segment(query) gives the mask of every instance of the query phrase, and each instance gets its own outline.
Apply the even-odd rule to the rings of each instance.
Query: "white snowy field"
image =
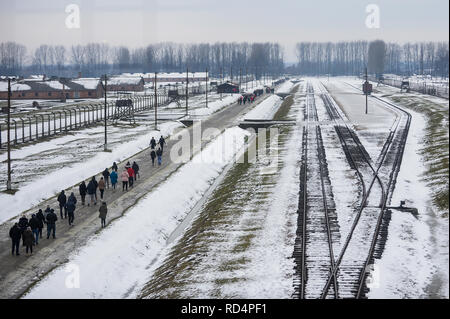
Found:
[[[228,163],[234,159],[237,151],[244,146],[247,132],[238,128],[232,128],[227,130],[209,145],[190,162],[186,164],[126,213],[126,217],[118,220],[100,234],[93,237],[88,245],[79,249],[68,258],[69,262],[53,271],[27,294],[24,298],[135,298],[146,278],[144,275],[152,262],[166,246],[166,239],[195,204],[202,196]],[[217,150],[222,150],[218,155]]]
[[[433,203],[434,192],[438,189],[427,184],[427,173],[433,163],[426,159],[427,154],[423,154],[424,140],[429,128],[424,113],[418,113],[403,105],[404,109],[412,115],[412,121],[402,164],[392,199],[392,206],[398,206],[401,200],[406,200],[407,206],[418,208],[419,215],[415,218],[411,214],[393,211],[388,231],[388,239],[381,260],[376,260],[373,275],[373,285],[367,297],[372,298],[449,298],[449,228],[448,211],[443,211]],[[388,86],[378,86],[374,83],[374,95],[390,101],[401,107],[403,102],[414,103],[427,107],[428,101],[435,110],[448,110],[448,100],[412,92],[400,94],[399,89]],[[332,82],[346,82],[359,87],[362,81],[353,77],[332,78]],[[448,153],[448,134],[446,145],[441,150],[442,154]],[[444,117],[442,120],[448,131],[448,121]],[[366,147],[367,140],[361,139]],[[348,93],[353,91],[348,85]]]
[[[254,120],[267,119],[271,119],[281,105],[283,100],[279,97],[275,95],[271,96],[261,103],[255,108],[246,114],[244,117],[245,120]],[[294,85],[291,81],[285,81],[276,91],[276,93],[289,93]]]
[[[103,171],[106,167],[111,166],[114,161],[118,163],[132,155],[148,147],[148,143],[152,136],[171,135],[176,128],[183,127],[179,122],[167,122],[159,125],[159,131],[155,131],[149,126],[144,125],[124,130],[120,128],[110,128],[108,149],[112,152],[103,152],[104,132],[102,127],[88,129],[33,145],[26,146],[12,152],[12,165],[14,182],[13,186],[20,189],[13,195],[0,192],[0,203],[3,208],[0,214],[0,224],[37,205],[42,201],[55,195],[65,189]],[[6,186],[6,154],[0,154],[0,168],[3,173],[1,179]]]
[[[281,128],[278,143],[271,143],[267,154],[259,154],[256,162],[252,164],[239,163],[233,166],[201,208],[198,215],[182,236],[162,253],[158,260],[149,270],[148,282],[141,295],[145,298],[291,298],[294,291],[293,284],[295,271],[292,254],[295,237],[297,214],[299,182],[299,168],[301,156],[302,125],[297,125],[289,129]],[[304,97],[298,95],[288,115],[289,119],[299,121],[303,120]],[[275,149],[277,153],[277,161],[270,155]]]

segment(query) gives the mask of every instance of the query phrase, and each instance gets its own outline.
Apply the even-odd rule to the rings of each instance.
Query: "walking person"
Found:
[[[105,181],[103,177],[102,176],[99,182],[98,181],[98,186],[100,193],[100,198],[103,199],[104,192],[106,185]]]
[[[106,202],[102,202],[102,204],[99,209],[99,217],[101,220],[101,226],[102,228],[106,227],[106,222],[107,210],[107,206]]]
[[[95,198],[96,203],[97,201],[97,196],[98,182],[97,183],[96,179],[94,175],[92,178],[95,188],[95,194],[94,192]]]
[[[110,174],[110,178],[112,186],[112,187],[115,191],[116,188],[116,186],[118,179],[118,175],[116,171],[114,169]]]
[[[56,226],[56,222],[58,219],[56,214],[55,214],[53,209],[51,209],[49,213],[48,213],[46,217],[47,229],[47,239],[49,239],[51,232],[54,240],[55,238]]]
[[[45,220],[44,213],[43,215],[42,209],[39,209],[38,213],[36,215],[37,220],[38,218],[39,225],[38,223],[39,235],[41,239],[42,237],[42,230],[44,226]]]
[[[156,141],[153,136],[150,142],[150,145],[151,149],[155,149],[156,145]]]
[[[34,241],[36,245],[38,245],[39,235],[39,221],[35,214],[32,214],[32,217],[29,222],[29,226],[31,229],[32,233],[34,237]]]
[[[152,149],[150,154],[152,162],[152,166],[154,166],[155,163],[156,153],[154,149]]]
[[[135,162],[133,162],[132,167],[132,168],[134,172],[134,179],[136,182],[137,178],[137,177],[141,177],[139,175],[139,165]]]
[[[68,218],[69,226],[73,226],[74,217],[74,213],[76,208],[76,205],[77,201],[75,196],[74,193],[70,193],[72,194],[70,195],[66,205],[68,213]]]
[[[125,189],[128,190],[128,184],[129,176],[126,168],[125,167],[122,173],[121,174],[122,186],[123,192]]]
[[[25,214],[23,214],[23,215],[19,220],[18,225],[20,229],[22,235],[25,230],[26,230],[29,225],[28,219],[27,218]],[[23,245],[25,245],[24,242]]]
[[[158,159],[158,166],[161,166],[162,162],[162,152],[161,148],[159,148],[156,150],[156,154]]]
[[[87,187],[85,183],[85,181],[81,181],[83,182],[79,185],[79,192],[81,199],[83,207],[85,204],[85,199],[87,192]]]
[[[59,203],[60,213],[61,219],[65,219],[64,218],[65,215],[67,218],[67,212],[65,208],[66,202],[67,202],[67,198],[65,194],[64,190],[62,190],[57,199],[57,200]],[[64,209],[64,217],[63,215],[63,208]]]
[[[12,241],[12,255],[14,255],[14,251],[17,256],[21,255],[19,253],[20,240],[22,236],[22,233],[18,225],[18,223],[15,223],[13,227],[10,229],[9,234],[10,237]]]
[[[128,167],[127,172],[129,177],[128,181],[130,182],[128,183],[130,188],[134,187],[133,186],[135,175],[135,173],[132,167],[130,167],[132,166]]]
[[[88,206],[94,202],[94,204],[95,206],[97,201],[95,195],[96,191],[96,187],[93,180],[95,178],[92,178],[89,182],[87,186],[87,194],[89,195],[89,199]]]
[[[113,161],[112,170],[116,172],[118,171],[118,167],[115,161],[114,163]]]
[[[164,146],[166,143],[164,138],[161,134],[161,136],[159,140],[159,144],[162,152],[164,151]]]
[[[30,249],[30,254],[34,253],[32,248],[34,239],[33,238],[33,234],[30,227],[28,227],[24,232],[22,236],[23,238],[24,245],[26,246],[26,255]]]
[[[110,177],[110,173],[107,167],[102,173],[102,174],[104,178],[105,183],[107,188],[109,188],[109,183],[110,185],[109,181]]]

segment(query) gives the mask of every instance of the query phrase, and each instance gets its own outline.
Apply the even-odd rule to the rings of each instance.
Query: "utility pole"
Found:
[[[223,73],[223,65],[221,68],[221,84],[223,84],[224,77],[223,79],[224,76]],[[221,102],[222,100],[222,92],[221,90],[220,97]]]
[[[246,74],[246,92],[248,89],[248,69],[246,66],[246,72],[245,70]]]
[[[239,75],[239,93],[241,93],[242,76],[242,68],[240,68]]]
[[[366,101],[366,105],[365,114],[368,114],[368,95],[369,85],[368,81],[367,66],[365,69],[365,91]]]
[[[155,130],[157,130],[157,108],[158,104],[157,95],[157,72],[155,72],[154,84],[155,106]]]
[[[188,72],[189,72],[187,67],[186,80],[186,116],[188,116],[188,92],[189,94],[188,89],[189,81]]]
[[[104,87],[104,99],[105,97],[104,104],[104,136],[105,140],[104,145],[104,150],[106,153],[107,149],[107,74],[105,74],[104,77],[105,82]]]
[[[11,191],[11,163],[10,136],[10,122],[11,96],[11,80],[12,79],[8,78],[8,102],[7,106],[8,110],[7,121],[7,168],[8,172],[7,183],[7,191]]]
[[[208,108],[208,68],[206,68],[206,91],[205,89],[206,93],[206,108]]]

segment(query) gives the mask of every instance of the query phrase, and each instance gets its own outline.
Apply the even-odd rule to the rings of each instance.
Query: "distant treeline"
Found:
[[[296,44],[296,55],[298,59],[298,63],[290,69],[293,71],[301,74],[312,75],[356,75],[362,73],[368,61],[368,54],[369,42],[365,41],[353,41],[349,42],[301,42]],[[427,74],[438,76],[448,77],[449,69],[449,46],[448,42],[421,42],[417,43],[408,43],[401,45],[394,43],[385,43],[384,73],[391,73],[400,75]]]
[[[80,72],[85,76],[98,76],[105,73],[142,72],[184,72],[188,69],[195,72],[204,71],[208,68],[211,75],[218,76],[223,73],[229,76],[232,71],[234,76],[238,76],[239,72],[253,74],[258,78],[265,74],[278,75],[284,73],[284,54],[281,46],[276,43],[242,43],[188,44],[166,43],[152,44],[142,48],[132,49],[123,46],[115,47],[100,43],[90,43],[86,45],[74,45],[68,48],[60,45],[42,45],[32,52],[28,52],[24,45],[13,42],[0,43],[0,75],[18,75],[41,74],[60,76],[75,76]]]

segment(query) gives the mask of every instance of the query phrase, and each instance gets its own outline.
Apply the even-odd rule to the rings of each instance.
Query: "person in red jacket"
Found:
[[[133,187],[133,183],[135,175],[135,173],[132,167],[129,167],[127,170],[129,177],[129,186],[130,188]]]

